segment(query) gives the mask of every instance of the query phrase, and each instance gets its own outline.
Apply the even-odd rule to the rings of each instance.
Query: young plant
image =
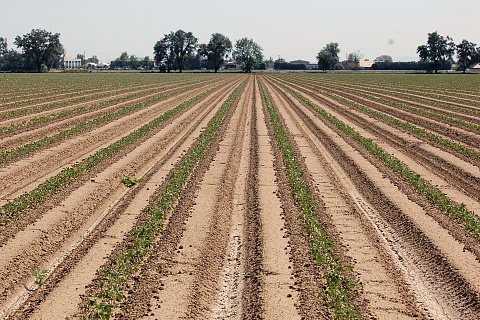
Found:
[[[127,187],[131,187],[138,183],[144,182],[143,181],[143,179],[139,178],[130,178],[129,176],[125,176],[121,181],[121,183],[125,185]]]
[[[35,284],[38,286],[40,286],[44,284],[48,273],[48,270],[46,269],[41,269],[37,266],[33,266],[32,269],[32,274],[35,278]]]

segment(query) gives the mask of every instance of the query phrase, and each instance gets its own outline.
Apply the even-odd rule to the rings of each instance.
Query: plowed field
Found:
[[[0,319],[436,319],[480,319],[480,77],[473,75],[426,75],[261,73],[257,74],[75,74],[5,75],[0,82],[0,236]]]

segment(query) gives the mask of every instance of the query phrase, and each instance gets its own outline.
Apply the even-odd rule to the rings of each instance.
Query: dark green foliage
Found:
[[[39,29],[32,29],[31,33],[26,34],[22,37],[18,36],[15,39],[15,45],[22,49],[25,55],[33,60],[37,68],[37,72],[41,72],[43,66],[49,69],[53,67],[55,63],[59,61],[60,57],[64,52],[63,48],[59,40],[60,34],[58,33],[53,34],[45,30]]]

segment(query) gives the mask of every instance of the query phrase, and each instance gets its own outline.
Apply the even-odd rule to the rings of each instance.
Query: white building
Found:
[[[63,56],[60,61],[60,67],[63,69],[71,69],[82,68],[82,61],[81,59],[73,58],[69,56]]]

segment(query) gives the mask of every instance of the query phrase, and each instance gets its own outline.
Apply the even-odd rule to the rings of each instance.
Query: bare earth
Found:
[[[125,285],[125,297],[112,312],[113,319],[332,319],[332,313],[321,298],[327,280],[314,258],[292,194],[259,83],[263,83],[288,132],[319,208],[318,216],[335,242],[336,256],[353,267],[353,274],[363,285],[352,302],[366,319],[480,319],[480,243],[461,223],[439,211],[376,158],[287,91],[281,84],[287,84],[319,106],[392,154],[455,201],[475,212],[480,212],[480,163],[422,139],[355,109],[341,104],[313,88],[321,89],[394,116],[478,150],[480,146],[479,133],[411,112],[399,111],[386,104],[341,89],[341,85],[318,82],[308,78],[283,76],[279,74],[242,75],[236,74],[211,78],[186,91],[33,153],[0,166],[0,179],[9,182],[0,185],[0,205],[36,188],[48,178],[114,142],[190,98],[211,88],[216,89],[142,138],[39,205],[0,225],[0,319],[75,319],[84,317],[87,304],[100,290],[98,270],[113,257],[126,251],[134,228],[147,218],[144,209],[164,186],[169,174],[193,145],[231,93],[245,79],[246,84],[226,116],[206,155],[196,167],[152,251]],[[127,105],[194,84],[192,82],[152,91],[153,86],[134,86],[127,92],[140,94],[120,103],[2,137],[1,150],[17,147]],[[47,270],[45,283],[38,286],[32,273],[32,266]],[[140,177],[144,180],[129,189],[120,182],[124,176]],[[448,110],[447,115],[478,124],[478,118]],[[0,121],[1,127],[30,120],[30,116]],[[469,99],[452,105],[467,108]],[[408,104],[410,95],[395,100]],[[351,88],[365,94],[369,88]],[[389,91],[385,90],[377,96],[388,97]],[[77,102],[61,110],[83,105]],[[440,109],[423,105],[433,113]]]

